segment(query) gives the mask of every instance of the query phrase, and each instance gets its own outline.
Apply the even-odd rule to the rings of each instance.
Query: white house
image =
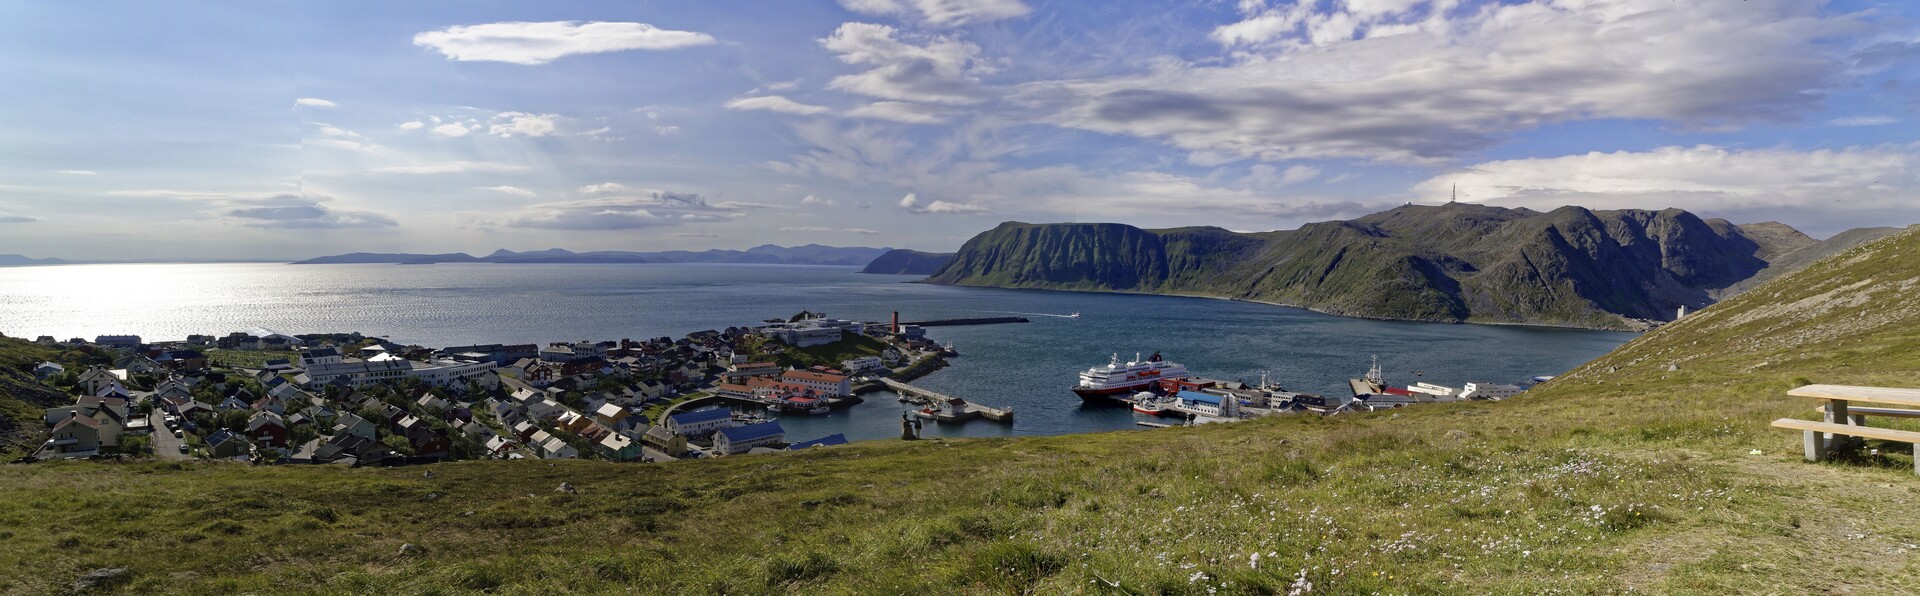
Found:
[[[1499,400],[1519,394],[1525,390],[1517,385],[1482,383],[1468,383],[1464,386],[1461,398],[1469,399]]]
[[[879,356],[865,356],[857,358],[846,360],[842,362],[843,369],[852,374],[859,374],[874,371],[881,370],[886,367]]]

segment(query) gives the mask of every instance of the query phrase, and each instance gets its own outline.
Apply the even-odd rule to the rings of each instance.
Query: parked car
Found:
[[[173,436],[177,438],[183,438],[183,432],[177,429],[173,431]]]
[[[183,454],[188,453],[189,449],[188,444],[182,443],[179,447],[179,452]]]

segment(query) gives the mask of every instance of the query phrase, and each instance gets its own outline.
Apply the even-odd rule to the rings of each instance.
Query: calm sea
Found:
[[[1123,408],[1087,407],[1068,390],[1080,369],[1155,351],[1207,377],[1256,381],[1264,371],[1288,389],[1327,393],[1346,392],[1345,380],[1363,373],[1377,354],[1391,384],[1420,380],[1454,386],[1471,381],[1509,382],[1566,371],[1631,339],[1634,334],[1560,329],[1355,320],[1274,306],[1198,298],[951,287],[908,283],[914,276],[864,275],[851,268],[744,265],[389,265],[143,264],[0,268],[0,332],[12,336],[92,337],[104,334],[137,334],[152,341],[264,327],[290,333],[353,331],[429,346],[671,336],[791,315],[803,309],[846,318],[882,321],[895,309],[907,320],[1021,314],[1033,323],[929,329],[934,340],[953,343],[963,356],[915,384],[978,402],[1017,410],[1015,424],[928,425],[927,435],[1051,434],[1134,428],[1134,416]],[[792,440],[841,432],[856,440],[897,437],[902,406],[887,394],[873,394],[864,404],[826,416],[781,418]]]

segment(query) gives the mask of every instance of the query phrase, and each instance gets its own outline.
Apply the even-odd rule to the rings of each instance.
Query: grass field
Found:
[[[1811,416],[1813,403],[1784,393],[1808,382],[1920,387],[1920,235],[1909,232],[1774,282],[1645,336],[1521,398],[1325,418],[1297,416],[1191,428],[1048,437],[869,443],[790,454],[651,465],[538,461],[457,463],[406,469],[83,463],[0,467],[0,592],[57,592],[89,569],[129,567],[128,592],[532,593],[628,591],[647,593],[1423,593],[1912,593],[1920,590],[1920,486],[1904,445],[1879,460],[1813,464],[1800,461],[1799,434],[1767,427],[1773,417]]]

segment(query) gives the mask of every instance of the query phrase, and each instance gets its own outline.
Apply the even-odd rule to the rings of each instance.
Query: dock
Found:
[[[1029,323],[1030,319],[1014,316],[1016,317],[993,317],[944,319],[921,321],[902,322],[901,325],[910,325],[924,327],[951,326],[977,325],[1019,323]]]
[[[887,387],[914,403],[925,404],[935,408],[935,413],[920,415],[942,422],[960,422],[980,418],[1003,423],[1012,423],[1014,411],[1010,408],[1001,409],[968,402],[962,399],[945,395],[896,380],[882,378],[881,382]]]

